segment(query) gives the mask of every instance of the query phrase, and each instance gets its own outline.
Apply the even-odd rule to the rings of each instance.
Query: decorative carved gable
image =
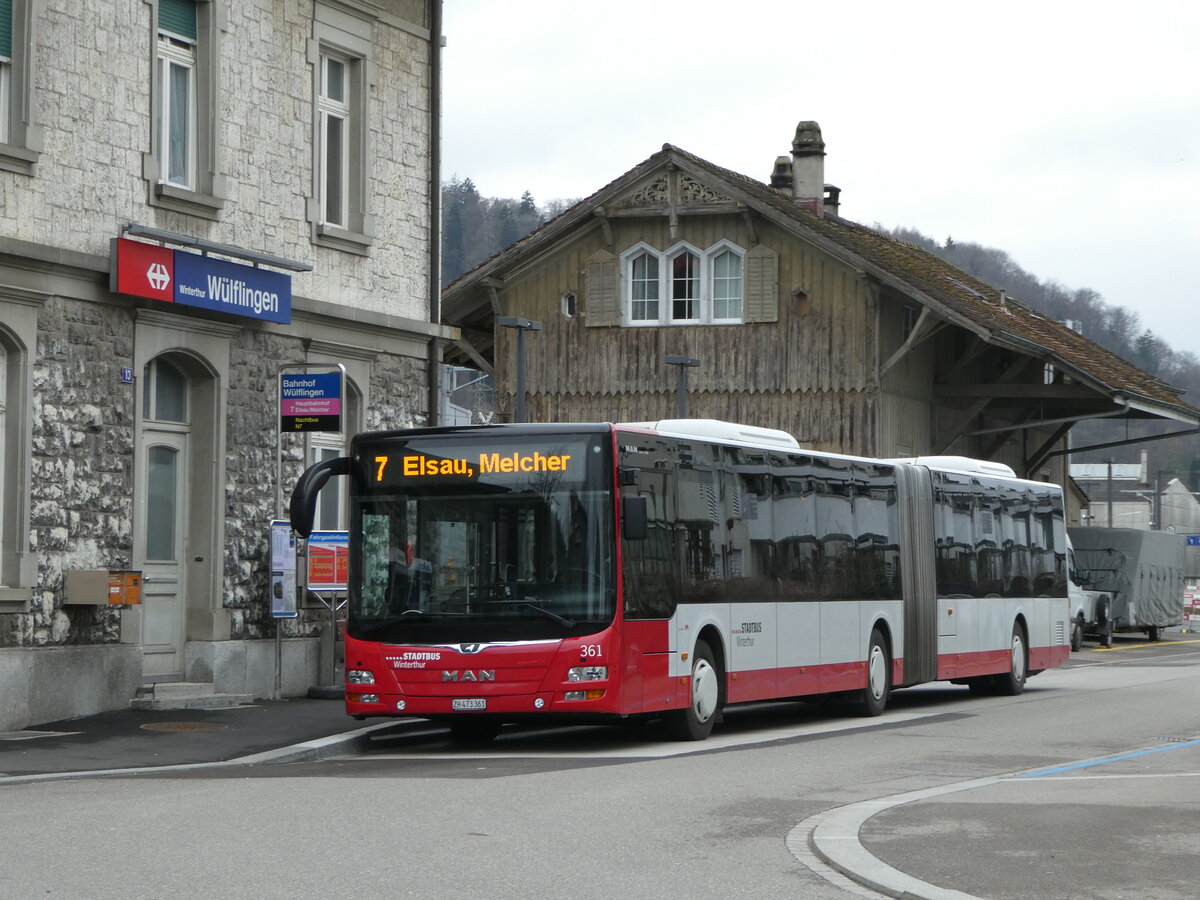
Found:
[[[662,172],[636,190],[617,201],[614,208],[625,209],[646,209],[691,206],[733,205],[733,200],[683,172]]]
[[[681,205],[714,204],[725,204],[734,202],[731,198],[719,193],[708,186],[696,181],[686,174],[679,173],[679,201]]]
[[[636,191],[620,199],[616,205],[621,208],[666,206],[669,199],[669,187],[666,173],[660,173],[654,180],[645,184]]]

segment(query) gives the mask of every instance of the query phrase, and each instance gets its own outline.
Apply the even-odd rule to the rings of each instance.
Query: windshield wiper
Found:
[[[577,623],[573,620],[536,604],[525,600],[508,601],[523,607],[530,609],[547,617],[567,628],[573,628]]]

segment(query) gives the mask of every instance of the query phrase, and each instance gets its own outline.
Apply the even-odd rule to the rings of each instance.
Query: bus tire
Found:
[[[891,659],[882,631],[877,627],[872,630],[869,645],[866,664],[867,683],[861,693],[859,708],[863,716],[873,717],[881,715],[887,706],[891,688]]]
[[[1015,622],[1013,628],[1010,646],[1010,664],[1008,673],[997,676],[996,683],[997,693],[1006,696],[1017,696],[1023,692],[1028,671],[1028,647],[1024,628],[1020,622]]]
[[[724,676],[714,659],[713,651],[704,640],[698,640],[693,651],[690,685],[690,701],[687,707],[670,711],[664,718],[669,735],[676,740],[698,741],[706,739],[711,732],[722,706]]]

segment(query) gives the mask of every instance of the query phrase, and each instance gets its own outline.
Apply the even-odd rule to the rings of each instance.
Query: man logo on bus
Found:
[[[470,670],[463,670],[461,673],[457,670],[442,670],[442,682],[495,682],[495,670],[480,670],[477,672]]]

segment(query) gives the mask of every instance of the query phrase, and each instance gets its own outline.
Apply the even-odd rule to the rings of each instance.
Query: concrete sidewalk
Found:
[[[296,698],[214,710],[123,710],[38,725],[23,731],[0,733],[0,783],[36,776],[60,777],[65,773],[98,773],[149,767],[171,767],[226,763],[279,762],[317,757],[319,750],[354,741],[394,721],[359,722],[347,716],[340,700]]]

